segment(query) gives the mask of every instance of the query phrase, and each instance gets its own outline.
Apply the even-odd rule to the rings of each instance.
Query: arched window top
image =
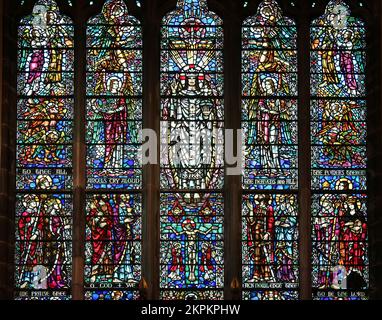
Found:
[[[323,53],[323,67],[324,81],[329,81],[327,86],[323,85],[319,86],[311,94],[322,97],[329,96],[347,98],[357,98],[366,96],[366,91],[364,79],[365,67],[366,29],[361,19],[351,16],[350,8],[344,1],[338,0],[332,0],[329,3],[323,16],[313,21],[311,31],[311,38],[313,55],[320,55],[320,50],[330,50]],[[354,74],[355,78],[352,81],[360,80],[350,85],[339,86],[339,90],[336,87],[337,76],[335,75],[334,79],[330,79],[330,73],[336,74],[335,70],[330,67],[335,65],[331,57],[334,54],[340,54],[341,60],[341,75],[348,73],[347,80],[354,77],[349,74]],[[319,60],[313,58],[312,65],[312,72],[321,74]],[[349,65],[345,58],[348,54],[354,57],[349,60]],[[344,84],[349,84],[345,80]],[[328,78],[325,74],[329,74]],[[345,67],[349,68],[348,71]]]
[[[104,5],[100,14],[88,20],[88,24],[93,25],[140,25],[139,20],[129,14],[128,9],[126,3],[122,0],[107,0]]]
[[[204,25],[209,26],[213,26],[222,25],[223,23],[222,19],[218,15],[213,12],[209,11],[206,0],[178,0],[176,9],[165,16],[162,22],[163,25],[170,25],[177,26],[185,24],[192,24],[198,22]],[[209,32],[216,32],[216,30],[212,30]],[[196,19],[198,20],[191,20]]]
[[[70,18],[61,14],[55,0],[39,0],[35,5],[31,14],[20,20],[18,32],[19,33],[18,42],[18,48],[46,48],[48,47],[58,49],[74,49],[74,29]],[[20,64],[20,69],[22,69],[26,60],[21,57]],[[71,66],[67,63],[66,68],[71,68]],[[25,54],[27,50],[22,50],[23,54]]]
[[[361,18],[351,16],[351,12],[350,7],[345,1],[341,0],[331,0],[328,4],[323,15],[317,19],[313,21],[312,26],[325,26],[332,27],[336,29],[350,28],[359,27],[366,27],[364,22]]]
[[[21,20],[20,25],[32,25],[36,27],[40,27],[56,25],[72,24],[72,20],[68,17],[61,14],[58,6],[55,0],[38,0],[35,5],[33,9],[32,14],[25,17]]]
[[[71,75],[73,71],[74,47],[74,28],[71,19],[61,14],[55,0],[38,0],[33,9],[32,14],[22,19],[19,25],[18,33],[19,61],[18,70],[32,73],[31,74],[24,85],[19,80],[19,95],[24,96],[61,96],[73,94],[73,86],[68,84],[72,82]],[[48,55],[52,62],[46,66]],[[37,50],[33,54],[32,50]]]
[[[123,0],[107,0],[104,5],[101,13],[93,17],[88,20],[87,38],[88,46],[105,48],[114,47],[122,47],[126,49],[142,49],[142,30],[140,21],[133,16],[129,15],[128,8]],[[138,61],[142,61],[141,57]]]
[[[250,17],[245,20],[243,24],[245,25],[258,26],[294,26],[295,22],[289,18],[284,16],[281,8],[278,2],[274,0],[265,0],[260,3],[256,15]]]

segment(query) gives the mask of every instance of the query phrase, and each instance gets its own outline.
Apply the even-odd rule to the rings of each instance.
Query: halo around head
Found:
[[[262,17],[265,21],[276,22],[282,18],[283,14],[280,6],[277,1],[273,0],[265,0],[259,5],[258,10],[258,15]]]

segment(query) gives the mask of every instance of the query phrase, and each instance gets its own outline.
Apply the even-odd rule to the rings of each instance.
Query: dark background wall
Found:
[[[369,185],[370,199],[369,206],[370,248],[371,296],[377,299],[382,299],[382,89],[382,63],[382,19],[381,15],[382,11],[382,1],[372,1],[373,23],[371,32],[369,38],[372,48],[369,52],[369,62],[368,81],[370,98],[369,99],[368,119],[369,133],[368,141],[369,165]]]
[[[9,61],[5,57],[4,52],[6,45],[10,39],[8,35],[4,32],[5,20],[5,6],[7,1],[1,1],[0,4],[0,298],[10,298],[12,295],[12,279],[13,269],[11,256],[13,251],[11,238],[10,236],[13,232],[12,213],[8,210],[14,202],[10,191],[9,180],[11,175],[13,175],[12,164],[12,159],[13,150],[10,148],[12,132],[15,132],[10,127],[8,110],[9,102],[8,97],[13,93],[15,93],[14,88],[10,88],[5,75],[7,70],[6,66]]]

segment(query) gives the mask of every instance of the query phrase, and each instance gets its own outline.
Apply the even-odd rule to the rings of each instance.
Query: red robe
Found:
[[[212,255],[212,251],[211,247],[208,247],[206,251],[202,253],[201,262],[200,271],[202,272],[206,272],[207,270],[205,269],[212,270],[213,270]]]
[[[248,244],[250,257],[254,266],[250,276],[259,279],[270,279],[271,273],[269,262],[273,262],[274,256],[273,242],[275,237],[275,224],[274,211],[272,207],[268,206],[265,212],[264,208],[256,207],[254,208],[253,217],[247,217],[248,229],[247,227]],[[263,238],[265,233],[270,233],[270,238],[265,242]],[[265,251],[265,250],[267,250],[267,256]]]
[[[92,232],[91,233],[91,237],[92,245],[93,253],[91,261],[93,265],[102,264],[111,264],[116,265],[121,263],[125,253],[126,241],[128,237],[126,226],[122,225],[119,221],[118,213],[113,212],[113,208],[110,203],[106,203],[108,214],[106,215],[99,216],[100,211],[97,209],[93,209],[87,219],[90,224]],[[106,222],[106,226],[101,227],[98,222],[92,221],[95,219],[99,219],[103,219],[102,222]],[[106,249],[110,247],[108,243],[112,241],[111,252],[105,252]]]
[[[180,272],[184,272],[184,269],[183,258],[180,252],[179,254],[177,250],[174,246],[171,250],[171,257],[172,255],[170,271],[172,272],[176,272],[179,267]]]
[[[47,273],[50,274],[48,278],[48,287],[52,289],[58,289],[65,286],[62,265],[65,259],[65,253],[64,248],[59,244],[55,246],[54,241],[63,241],[62,236],[63,222],[61,217],[55,216],[51,217],[44,210],[40,210],[37,216],[35,212],[23,212],[18,221],[18,228],[20,240],[21,264],[27,265],[31,268],[38,265],[44,265],[47,269]],[[33,235],[37,235],[37,239],[31,240]],[[43,241],[45,240],[49,240],[49,242],[44,243],[38,241]],[[33,222],[32,217],[34,217]]]
[[[120,105],[124,105],[123,110],[113,113],[103,113],[104,123],[104,135],[106,147],[105,158],[105,164],[111,161],[116,144],[124,144],[128,142],[129,137],[127,137],[128,131],[128,114],[125,99],[121,99],[118,103]]]

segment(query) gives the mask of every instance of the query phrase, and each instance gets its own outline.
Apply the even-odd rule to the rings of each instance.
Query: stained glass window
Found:
[[[242,99],[240,108],[244,147],[243,189],[240,221],[242,296],[243,300],[297,300],[300,294],[299,210],[303,218],[311,216],[310,230],[313,300],[367,300],[369,285],[367,147],[366,24],[354,15],[344,0],[330,0],[323,15],[312,22],[310,29],[310,100],[298,94],[298,67],[296,22],[284,15],[278,0],[262,0],[255,15],[244,19],[241,30],[242,46],[232,50],[241,50]],[[31,14],[23,18],[18,25],[17,58],[17,102],[15,252],[14,284],[16,300],[68,300],[72,298],[72,270],[78,267],[72,258],[72,252],[84,247],[84,300],[140,300],[139,286],[142,282],[142,207],[145,187],[142,183],[143,43],[141,22],[129,13],[125,0],[104,0],[101,12],[86,22],[86,39],[80,46],[86,48],[86,73],[78,92],[86,89],[85,104],[77,106],[85,110],[85,130],[75,138],[86,143],[86,165],[79,171],[80,178],[86,177],[85,195],[76,208],[84,208],[82,234],[86,242],[73,249],[73,198],[83,192],[73,192],[73,140],[74,120],[74,26],[72,20],[61,13],[55,0],[36,0]],[[164,17],[161,24],[160,55],[160,180],[153,176],[154,187],[160,187],[160,224],[148,226],[146,232],[159,229],[159,297],[165,300],[223,300],[225,266],[224,255],[224,215],[228,201],[224,201],[224,121],[229,115],[224,113],[223,20],[208,8],[206,0],[178,0],[175,9]],[[311,196],[300,195],[303,200],[311,200],[311,212],[299,209],[298,120],[299,109],[305,102],[310,105],[311,158]],[[135,10],[148,3],[132,0],[129,4]],[[155,263],[156,256],[148,258],[149,270]],[[228,226],[227,234],[236,234],[234,227]]]
[[[101,13],[88,21],[87,28],[87,108],[86,117],[87,128],[86,132],[87,152],[87,188],[89,192],[86,199],[85,297],[90,300],[130,300],[138,298],[137,290],[141,277],[141,221],[142,207],[141,190],[142,170],[141,165],[142,91],[142,32],[140,22],[128,14],[127,7],[123,0],[106,0]]]
[[[331,0],[323,16],[314,21],[311,27],[311,126],[312,148],[312,187],[315,192],[312,203],[313,278],[314,298],[325,300],[358,300],[367,298],[368,278],[367,210],[366,139],[367,134],[366,121],[365,59],[366,41],[366,32],[364,23],[351,15],[349,7],[343,0]]]
[[[297,105],[297,34],[295,22],[284,16],[278,3],[272,0],[265,0],[259,6],[257,14],[243,21],[242,32],[242,126],[245,139],[245,160],[243,180],[242,222],[243,300],[292,300],[298,298],[298,215],[297,196],[292,192],[298,188]],[[279,191],[287,192],[280,195]]]
[[[161,139],[161,199],[160,203],[161,221],[160,277],[161,299],[209,299],[214,300],[223,298],[223,227],[224,205],[222,189],[224,183],[223,136],[224,113],[223,100],[223,58],[222,54],[223,38],[222,21],[215,13],[208,11],[206,0],[179,0],[175,10],[167,15],[162,22],[161,59]]]
[[[18,29],[18,81],[17,92],[18,96],[17,115],[17,170],[16,185],[17,193],[16,214],[15,277],[16,299],[57,300],[65,300],[71,298],[71,269],[72,257],[71,253],[72,223],[72,196],[69,192],[72,187],[73,78],[73,28],[72,21],[61,14],[54,0],[38,0],[33,9],[32,14],[22,19]]]

